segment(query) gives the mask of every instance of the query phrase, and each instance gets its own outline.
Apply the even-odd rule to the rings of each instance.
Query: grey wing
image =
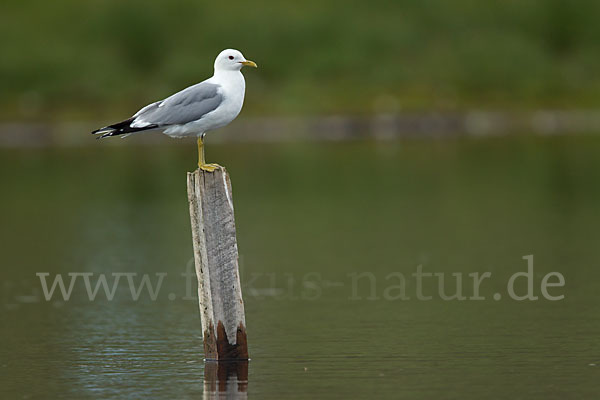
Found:
[[[133,116],[134,120],[132,126],[156,125],[160,127],[163,126],[183,124],[201,119],[205,115],[213,111],[222,103],[223,99],[219,85],[206,82],[201,83],[191,86],[171,96],[164,100],[153,103],[143,108]]]

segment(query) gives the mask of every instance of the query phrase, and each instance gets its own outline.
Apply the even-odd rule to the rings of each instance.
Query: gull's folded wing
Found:
[[[155,125],[159,127],[173,125],[181,125],[201,119],[205,115],[216,109],[221,104],[223,100],[219,85],[206,82],[204,82],[191,86],[173,95],[164,100],[148,105],[135,114],[131,127],[142,127],[151,125]]]
[[[174,125],[181,125],[198,120],[218,107],[223,100],[219,85],[211,83],[205,81],[189,87],[163,100],[145,106],[132,117],[128,119],[105,127],[92,132],[92,134],[102,134],[99,138],[133,133],[148,130],[157,129]]]

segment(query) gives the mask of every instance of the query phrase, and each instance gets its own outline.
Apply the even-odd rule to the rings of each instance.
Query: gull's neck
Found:
[[[224,78],[227,79],[243,79],[243,75],[240,70],[227,70],[217,69],[219,70],[214,70],[214,77],[220,79]]]

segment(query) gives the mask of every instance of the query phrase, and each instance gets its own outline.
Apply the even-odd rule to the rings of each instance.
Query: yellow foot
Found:
[[[213,163],[211,164],[200,164],[198,165],[201,170],[209,172],[212,172],[219,168],[224,168],[218,164]]]

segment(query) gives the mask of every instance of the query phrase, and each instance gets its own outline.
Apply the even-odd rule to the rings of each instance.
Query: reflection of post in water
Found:
[[[220,398],[224,393],[228,399],[247,399],[248,379],[248,360],[240,361],[209,361],[205,362],[204,379],[204,399]]]

